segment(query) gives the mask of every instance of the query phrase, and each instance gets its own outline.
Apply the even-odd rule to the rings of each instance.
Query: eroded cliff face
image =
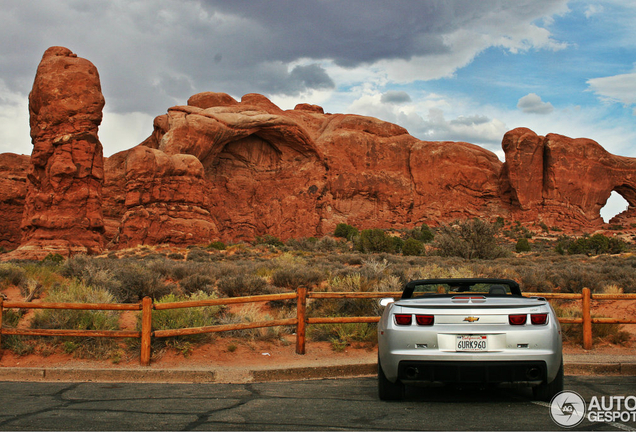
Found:
[[[10,153],[0,154],[0,248],[7,250],[15,249],[20,244],[22,237],[22,233],[20,228],[24,209],[27,186],[27,179],[26,177],[30,167],[30,157],[25,155],[18,155]]]
[[[227,94],[206,92],[191,96],[187,105],[173,107],[154,120],[154,133],[138,146],[103,160],[97,133],[103,102],[94,65],[57,46],[44,53],[30,98],[33,151],[27,176],[25,166],[30,160],[23,156],[0,154],[3,192],[0,196],[0,208],[7,216],[0,225],[0,247],[20,247],[12,256],[37,258],[52,252],[65,254],[99,252],[105,243],[108,249],[163,243],[178,245],[200,244],[219,239],[226,241],[253,240],[257,235],[272,234],[283,239],[331,234],[338,223],[345,222],[361,228],[410,228],[424,222],[434,225],[471,217],[541,222],[570,231],[590,231],[604,226],[599,213],[613,190],[630,202],[629,209],[611,222],[628,224],[636,222],[636,159],[611,155],[594,141],[551,134],[544,137],[522,127],[508,132],[501,141],[507,162],[501,162],[494,153],[469,143],[420,141],[399,126],[370,117],[325,113],[319,105],[299,104],[292,110],[282,110],[262,95],[247,94],[239,102]],[[17,219],[23,205],[22,240],[17,230]]]

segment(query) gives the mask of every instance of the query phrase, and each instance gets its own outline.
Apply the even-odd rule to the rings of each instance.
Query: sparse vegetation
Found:
[[[497,236],[499,232],[498,226],[476,218],[471,220],[462,221],[458,221],[450,225],[440,227],[438,235],[436,237],[436,246],[440,255],[450,257],[454,256],[469,259],[493,259],[503,257],[507,255],[507,251],[497,243]]]
[[[59,301],[61,293],[80,290],[85,297],[76,293],[73,302],[88,301],[88,292],[97,292],[109,297],[103,301],[136,303],[146,295],[160,302],[199,298],[232,297],[287,292],[301,286],[320,291],[384,292],[401,290],[403,284],[412,279],[443,277],[503,277],[520,281],[523,291],[546,292],[579,292],[586,286],[596,293],[636,293],[636,255],[621,252],[633,250],[633,245],[617,237],[596,234],[575,238],[563,236],[556,239],[552,229],[537,223],[531,229],[544,233],[530,243],[533,233],[517,222],[489,223],[478,219],[432,228],[426,226],[395,230],[358,230],[344,223],[334,237],[290,239],[283,244],[274,237],[263,236],[258,244],[203,244],[172,252],[167,248],[142,247],[95,257],[77,256],[64,260],[53,256],[40,262],[0,263],[0,290],[19,288],[22,297],[42,298],[46,301]],[[295,317],[295,301],[285,300],[241,308],[211,309],[202,317],[173,315],[164,319],[156,310],[153,314],[154,329],[260,321]],[[88,347],[80,338],[59,338],[3,336],[1,346],[18,354],[64,352],[79,356],[110,357],[114,363],[122,359],[122,346],[107,339],[97,339],[110,345]],[[309,340],[330,341],[334,350],[375,343],[375,324],[312,325],[308,327]],[[353,299],[315,300],[308,301],[308,314],[313,317],[372,316],[380,312],[376,301]],[[59,322],[50,311],[41,311],[33,321],[36,326],[50,328],[106,328],[117,327],[117,313],[111,322],[109,313],[97,319],[92,311]],[[295,328],[288,326],[234,332],[230,337],[283,343],[284,336]],[[629,337],[620,326],[594,325],[594,335],[609,343],[628,344]],[[155,340],[157,350],[170,348],[186,354],[208,338]],[[4,326],[16,326],[25,313],[8,309],[3,315]],[[567,338],[577,341],[575,325]],[[527,252],[531,246],[533,253],[519,256],[510,251]],[[502,236],[504,229],[515,235],[510,238]]]

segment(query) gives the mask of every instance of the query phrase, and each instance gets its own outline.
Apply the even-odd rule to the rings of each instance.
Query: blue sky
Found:
[[[305,101],[323,106],[325,111],[369,115],[405,126],[412,135],[424,140],[465,141],[481,145],[503,158],[501,143],[504,132],[523,125],[542,135],[553,133],[593,139],[611,153],[636,158],[636,3],[632,0],[481,0],[391,0],[273,0],[269,1],[177,0],[0,0],[0,145],[0,152],[30,153],[27,97],[42,53],[50,46],[61,45],[92,61],[99,69],[106,105],[100,136],[106,156],[138,144],[152,132],[152,119],[174,105],[184,104],[190,95],[204,91],[226,92],[238,99],[244,94],[254,92],[266,95],[285,110]],[[615,211],[625,204],[611,203]]]

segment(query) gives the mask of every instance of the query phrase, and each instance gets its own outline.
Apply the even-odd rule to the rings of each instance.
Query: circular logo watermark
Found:
[[[562,391],[553,397],[550,404],[550,415],[553,421],[559,425],[566,428],[573,427],[581,423],[585,417],[586,407],[585,401],[578,393],[571,391]]]

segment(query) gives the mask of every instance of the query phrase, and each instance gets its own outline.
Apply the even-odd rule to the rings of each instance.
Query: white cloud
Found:
[[[552,113],[554,111],[554,107],[551,103],[542,101],[541,97],[534,93],[531,93],[519,99],[517,107],[525,113],[535,114],[539,114],[543,115]]]
[[[585,17],[589,19],[591,17],[598,14],[603,12],[605,8],[601,5],[591,4],[592,5],[588,5],[585,11]]]
[[[30,138],[30,132],[28,103],[27,96],[19,93],[10,91],[6,86],[4,81],[0,79],[0,153],[32,154],[32,146]]]
[[[103,120],[98,132],[100,141],[103,147],[104,156],[109,156],[120,151],[129,149],[137,145],[150,136],[153,130],[153,122],[154,118],[148,114],[136,112],[123,114],[109,112],[104,112]]]
[[[611,102],[618,102],[628,106],[636,104],[636,72],[624,74],[607,77],[589,79],[587,82],[591,90],[603,100]]]

